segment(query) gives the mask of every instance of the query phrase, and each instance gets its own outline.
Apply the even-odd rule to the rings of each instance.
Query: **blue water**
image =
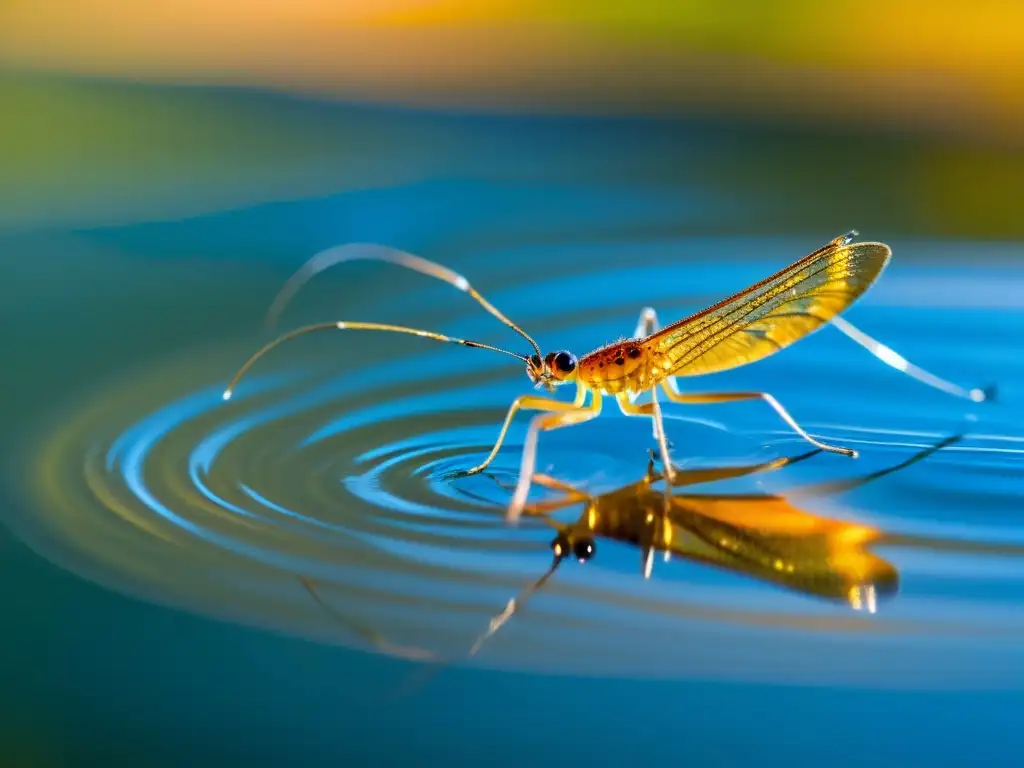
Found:
[[[364,763],[553,764],[575,759],[627,764],[640,760],[707,765],[792,764],[1014,763],[1024,676],[1024,525],[1022,521],[1024,271],[1016,241],[946,236],[899,197],[884,211],[860,188],[829,206],[805,192],[806,222],[765,225],[784,205],[761,193],[765,165],[711,184],[707,161],[664,170],[655,156],[670,145],[678,158],[751,153],[741,128],[685,127],[548,122],[529,129],[469,118],[456,121],[462,154],[385,185],[358,178],[325,195],[154,220],[132,215],[87,229],[57,221],[0,234],[0,247],[25,258],[7,263],[4,296],[15,320],[8,358],[2,573],[8,608],[3,657],[5,750],[27,764],[78,765],[120,757],[146,766],[233,759],[255,765]],[[549,565],[552,528],[532,520],[511,528],[501,519],[509,493],[494,480],[515,481],[526,418],[519,419],[488,477],[451,478],[486,456],[510,400],[531,389],[520,364],[509,358],[410,338],[338,332],[297,341],[261,361],[227,404],[219,396],[236,367],[267,338],[261,316],[284,279],[318,248],[345,241],[380,241],[449,263],[549,349],[584,352],[632,332],[641,307],[654,305],[665,323],[754,282],[853,226],[894,246],[894,262],[847,318],[915,362],[965,386],[998,384],[999,401],[977,405],[925,387],[882,364],[831,327],[756,365],[683,383],[688,390],[770,390],[815,437],[859,449],[861,459],[822,455],[781,470],[686,492],[767,494],[884,469],[953,434],[963,439],[925,460],[848,492],[793,504],[808,514],[878,530],[877,553],[899,571],[899,591],[871,613],[732,571],[677,557],[642,579],[636,547],[605,541],[587,565],[568,564],[471,660],[463,655],[494,614]],[[335,319],[404,323],[521,350],[521,341],[452,288],[383,264],[356,263],[317,277],[282,318],[284,327]],[[676,458],[684,467],[735,466],[801,453],[807,447],[760,402],[712,406],[664,406]],[[640,479],[653,443],[649,423],[622,416],[610,402],[600,419],[541,437],[539,469],[600,494]],[[382,653],[349,620],[398,644],[457,659],[424,684],[410,686],[422,664]],[[801,156],[801,142],[762,137],[773,164]],[[398,136],[414,136],[424,117],[379,114]],[[833,137],[815,151],[840,157],[851,146],[871,158],[861,141]],[[295,576],[315,578],[340,620],[323,611]],[[539,155],[518,175],[504,152],[510,144]],[[595,158],[617,147],[612,170],[598,172]],[[319,117],[344,123],[347,111]]]

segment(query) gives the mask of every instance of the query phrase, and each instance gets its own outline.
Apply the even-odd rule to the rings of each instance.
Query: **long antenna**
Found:
[[[468,294],[493,316],[523,337],[533,348],[538,357],[544,357],[537,342],[474,289],[465,277],[444,266],[415,255],[394,248],[372,243],[353,243],[333,247],[317,253],[286,282],[272,303],[267,315],[267,324],[272,327],[287,304],[303,284],[319,273],[339,263],[358,260],[376,260],[396,264],[446,282]]]
[[[520,609],[524,607],[530,596],[542,587],[545,583],[555,572],[563,560],[563,556],[556,554],[551,565],[545,573],[535,581],[528,585],[515,597],[509,600],[504,610],[490,621],[488,628],[475,642],[467,654],[473,657],[486,641],[492,636]]]
[[[396,645],[372,629],[364,626],[341,614],[324,601],[316,589],[311,579],[299,576],[299,580],[314,600],[326,613],[384,653],[410,660],[421,661],[430,661],[437,658],[436,654],[427,650],[411,646]]]
[[[337,321],[314,324],[298,328],[284,334],[268,343],[250,357],[236,373],[222,395],[224,400],[229,400],[243,375],[250,369],[255,362],[272,349],[284,342],[304,334],[329,330],[371,330],[409,334],[438,341],[459,344],[469,347],[485,349],[509,355],[527,363],[527,357],[497,347],[473,341],[451,337],[425,330],[387,324],[360,322]]]
[[[487,630],[478,637],[466,655],[466,659],[475,656],[487,640],[505,625],[514,614],[524,607],[530,596],[540,589],[555,572],[564,558],[564,554],[556,554],[551,565],[538,579],[528,585],[509,601],[503,611],[490,620]],[[454,657],[446,660],[439,660],[430,666],[425,667],[408,679],[403,687],[403,693],[407,695],[425,685],[447,667],[460,660]]]

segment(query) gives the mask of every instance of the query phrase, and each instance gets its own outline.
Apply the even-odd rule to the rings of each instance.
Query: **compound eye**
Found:
[[[576,368],[577,360],[575,356],[571,353],[566,351],[562,351],[557,353],[554,357],[553,362],[553,367],[559,371],[566,374],[571,372]]]
[[[595,543],[591,538],[577,540],[573,547],[573,554],[579,561],[583,562],[587,561],[593,557],[596,550]]]
[[[559,533],[551,543],[551,547],[554,555],[558,558],[566,557],[573,548],[569,538],[563,533]]]
[[[535,368],[539,368],[542,366],[542,362],[540,356],[534,353],[529,359],[530,365]]]

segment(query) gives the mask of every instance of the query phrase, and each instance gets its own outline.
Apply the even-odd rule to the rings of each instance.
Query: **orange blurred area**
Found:
[[[324,0],[181,0],[143,4],[132,0],[7,0],[0,8],[0,62],[9,66],[149,81],[257,86],[328,95],[342,99],[465,109],[619,113],[704,112],[733,115],[771,116],[853,125],[892,125],[1020,140],[1024,123],[1024,3],[983,0],[973,3],[863,0],[828,3],[788,0],[770,4],[697,1],[624,3],[607,0],[363,0],[355,3]]]

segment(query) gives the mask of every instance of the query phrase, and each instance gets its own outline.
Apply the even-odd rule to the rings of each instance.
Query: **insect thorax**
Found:
[[[600,348],[583,357],[579,362],[579,375],[584,383],[594,390],[613,395],[625,392],[642,392],[648,390],[661,379],[660,368],[651,353],[636,341],[627,340]]]
[[[629,489],[626,496],[612,494],[602,499],[598,505],[598,511],[594,519],[593,532],[601,537],[629,544],[638,545],[648,534],[657,547],[663,547],[667,538],[663,527],[670,522],[658,520],[658,513],[662,508],[660,495],[648,493],[637,495],[633,489]],[[647,529],[653,519],[655,528],[648,533]]]

